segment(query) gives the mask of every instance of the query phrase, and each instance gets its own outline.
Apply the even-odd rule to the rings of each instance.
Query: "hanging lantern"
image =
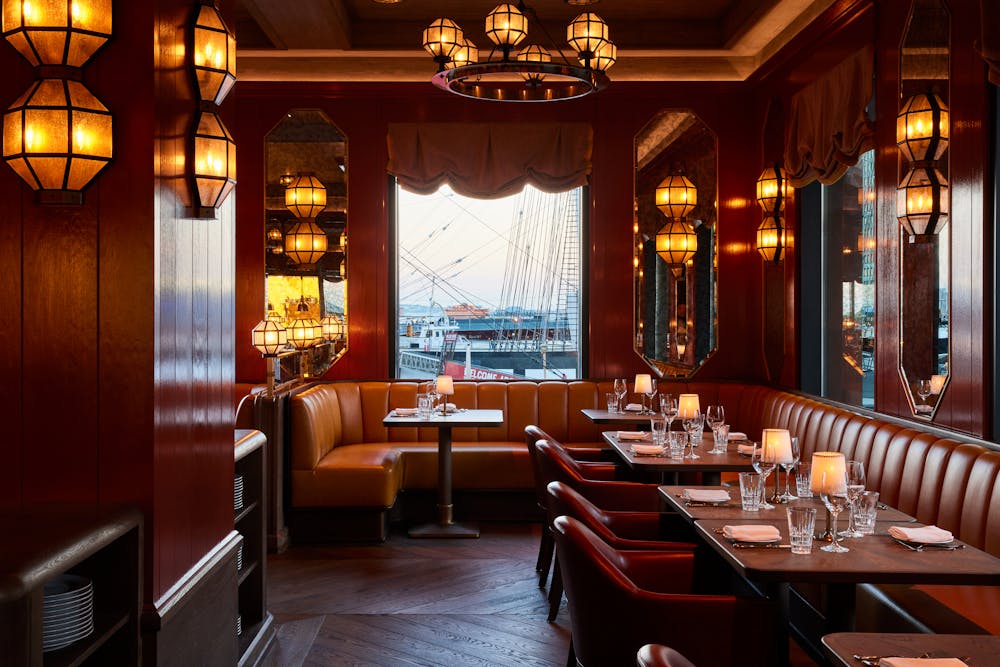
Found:
[[[909,242],[930,242],[947,220],[949,212],[949,189],[948,182],[938,169],[926,167],[914,167],[905,176],[897,189],[897,218],[909,236]]]
[[[777,263],[781,261],[785,245],[786,235],[782,217],[767,215],[756,231],[756,248],[765,261]]]
[[[939,159],[948,147],[950,134],[950,124],[948,108],[937,94],[917,94],[904,102],[897,118],[897,145],[905,157],[912,162],[916,162]]]
[[[40,203],[82,204],[82,190],[110,162],[113,153],[111,112],[80,82],[62,79],[41,79],[31,84],[27,91],[5,111],[3,121],[3,157],[8,164],[38,195]]]
[[[697,203],[697,191],[693,183],[682,174],[674,174],[665,179],[655,190],[655,204],[668,218],[685,218],[695,207]]]
[[[200,100],[220,105],[236,81],[236,38],[227,27],[214,4],[201,4],[194,25],[193,67],[196,75]],[[209,3],[212,0],[202,0]]]
[[[284,237],[284,251],[291,261],[296,264],[306,266],[312,266],[322,258],[328,247],[328,240],[325,232],[310,218],[306,218],[297,222]]]
[[[263,356],[274,356],[287,346],[288,339],[286,330],[278,321],[268,318],[258,323],[252,330],[252,344]]]
[[[777,214],[785,209],[785,201],[787,196],[788,184],[784,169],[776,165],[764,169],[756,183],[756,197],[757,201],[766,215],[772,216]]]
[[[200,114],[194,138],[194,159],[193,174],[197,189],[199,204],[198,217],[214,217],[215,211],[224,201],[236,186],[236,147],[230,134],[216,113],[205,111]]]
[[[112,0],[3,0],[2,16],[3,36],[32,66],[51,65],[82,67],[100,47],[104,45],[112,33]]]
[[[518,53],[516,59],[521,62],[544,63],[551,62],[552,58],[548,51],[537,45],[530,45]],[[520,75],[530,85],[536,85],[544,79],[544,73],[525,72]]]
[[[311,172],[305,172],[299,174],[285,190],[285,204],[288,209],[299,218],[315,218],[327,205],[327,190],[320,180]]]
[[[323,317],[320,321],[320,325],[323,338],[330,341],[338,341],[343,339],[344,335],[344,325],[343,320],[335,315],[330,314]]]
[[[444,66],[446,69],[450,69],[470,64],[477,63],[479,59],[479,51],[475,44],[469,40],[463,38],[458,48],[454,50],[449,60]]]
[[[590,61],[590,67],[595,70],[605,72],[613,66],[617,60],[617,47],[612,41],[608,41],[596,51],[593,57]],[[583,58],[578,58],[581,65],[587,66],[587,59]]]
[[[528,30],[527,19],[518,7],[512,4],[503,4],[494,8],[487,16],[485,22],[485,31],[488,38],[496,45],[504,48],[505,57],[511,48],[517,46],[527,36]]]
[[[571,47],[577,51],[581,60],[586,61],[592,59],[599,49],[609,41],[609,32],[607,24],[595,13],[584,13],[576,17],[567,27],[567,41]]]
[[[461,45],[464,39],[462,29],[452,20],[445,18],[437,18],[423,32],[423,48],[432,56],[442,69],[451,59],[453,54]]]
[[[693,228],[686,220],[671,218],[657,233],[655,239],[655,246],[657,254],[669,264],[683,264],[693,257],[697,249],[697,236]]]

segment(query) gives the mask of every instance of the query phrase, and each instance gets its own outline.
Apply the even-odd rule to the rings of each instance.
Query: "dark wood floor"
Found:
[[[395,532],[386,543],[366,546],[299,547],[269,559],[268,606],[278,624],[278,651],[276,663],[282,667],[367,665],[374,666],[530,665],[539,666],[565,666],[569,642],[569,619],[564,605],[554,623],[546,623],[547,604],[534,572],[540,526],[524,524],[482,523],[482,537],[476,540],[416,540]],[[796,666],[814,664],[797,656]]]

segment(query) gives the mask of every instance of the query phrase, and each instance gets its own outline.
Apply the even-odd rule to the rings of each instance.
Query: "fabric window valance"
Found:
[[[585,184],[591,170],[592,129],[587,123],[399,123],[388,125],[388,170],[404,188],[423,194],[431,193],[446,182],[457,192],[471,197],[492,198],[517,194],[527,182],[549,192],[565,191]]]
[[[981,22],[982,29],[981,38],[981,53],[989,68],[989,79],[992,84],[1000,86],[1000,31],[998,27],[1000,23],[1000,4],[995,0],[980,0],[982,17]]]
[[[785,138],[785,166],[790,183],[796,187],[802,187],[816,179],[825,184],[833,184],[844,174],[848,167],[857,163],[860,155],[873,147],[873,124],[868,118],[865,110],[872,97],[873,89],[874,57],[872,47],[865,47],[818,79],[792,96]]]

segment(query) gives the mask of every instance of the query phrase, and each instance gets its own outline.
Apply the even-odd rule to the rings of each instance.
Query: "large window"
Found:
[[[396,307],[398,330],[395,360],[397,378],[430,378],[442,372],[457,378],[483,379],[528,378],[570,379],[581,376],[580,333],[582,272],[581,267],[583,192],[581,188],[552,195],[528,186],[519,195],[489,200],[464,197],[444,186],[431,195],[420,195],[396,187]]]
[[[875,260],[876,254],[874,164],[874,151],[869,151],[834,185],[810,185],[802,191],[801,267],[803,294],[800,325],[802,348],[802,388],[833,400],[874,409],[875,354]]]

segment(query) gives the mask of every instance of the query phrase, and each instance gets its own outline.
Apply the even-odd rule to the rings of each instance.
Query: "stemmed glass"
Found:
[[[785,488],[783,493],[778,497],[778,501],[782,503],[787,503],[793,500],[798,500],[797,496],[791,493],[789,483],[790,474],[792,470],[796,468],[800,460],[801,454],[799,445],[799,441],[797,437],[790,437],[792,460],[780,463],[781,468],[785,471]]]
[[[849,502],[849,521],[847,529],[839,534],[841,537],[850,538],[857,538],[862,537],[865,535],[855,527],[855,510],[857,502],[865,490],[866,476],[863,462],[854,460],[846,461],[847,490],[847,494]]]
[[[695,432],[703,426],[703,417],[699,410],[683,419],[683,427],[687,434],[687,438],[690,452],[683,457],[690,460],[699,459],[702,457],[694,453],[694,440]]]
[[[649,414],[653,414],[656,412],[654,408],[653,399],[656,394],[657,388],[657,383],[656,379],[651,379],[648,391],[644,392],[645,396],[649,399]]]
[[[711,405],[707,407],[705,419],[713,434],[713,449],[708,453],[725,453],[719,449],[718,439],[718,427],[725,423],[725,414],[724,407],[720,404],[718,405]]]
[[[833,543],[822,547],[821,550],[833,553],[845,553],[850,550],[839,543],[839,535],[836,528],[838,516],[850,503],[847,492],[847,479],[846,475],[837,479],[832,479],[831,473],[823,472],[821,478],[821,487],[820,498],[832,516],[833,534]]]
[[[931,412],[932,408],[927,404],[927,400],[931,393],[931,381],[928,379],[922,379],[918,381],[917,392],[918,397],[921,399],[922,404],[917,410],[921,412]]]
[[[614,379],[613,389],[618,401],[618,412],[623,414],[624,410],[622,402],[623,398],[627,395],[628,390],[627,381],[624,379]]]
[[[667,421],[667,430],[668,432],[672,430],[672,423],[678,415],[678,407],[677,400],[670,394],[661,394],[660,399],[660,408],[662,413]]]
[[[772,461],[767,461],[763,459],[763,446],[757,443],[754,443],[751,462],[754,469],[762,476],[761,482],[762,492],[760,509],[774,509],[775,506],[767,502],[766,497],[767,479],[776,466],[776,463]]]

